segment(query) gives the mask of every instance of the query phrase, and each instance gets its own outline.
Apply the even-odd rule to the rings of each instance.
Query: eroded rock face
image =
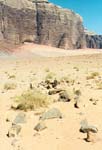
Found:
[[[26,41],[28,42],[32,42],[40,44],[48,45],[61,48],[68,49],[83,48],[84,46],[84,39],[83,41],[84,35],[84,31],[82,23],[82,19],[79,15],[74,13],[73,11],[65,9],[63,9],[50,3],[46,0],[0,0],[0,42],[8,42],[12,44],[18,44],[22,43]]]
[[[86,47],[89,48],[102,49],[102,35],[88,35],[87,33],[86,38]]]
[[[36,11],[33,4],[24,0],[24,1],[15,0],[14,2],[11,2],[11,0],[7,0],[6,3],[2,2],[0,2],[0,34],[0,40],[3,41],[9,42],[14,44],[18,44],[24,41],[30,39],[28,40],[34,41],[34,35],[36,38],[36,22],[34,18],[36,17]]]

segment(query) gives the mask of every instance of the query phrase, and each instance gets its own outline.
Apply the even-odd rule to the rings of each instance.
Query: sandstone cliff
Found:
[[[50,45],[56,47],[67,49],[72,49],[83,48],[84,46],[84,30],[82,22],[82,18],[77,14],[70,10],[60,8],[60,7],[54,5],[54,4],[50,3],[46,0],[0,0],[0,42],[8,43],[13,44],[19,44],[25,42],[25,41],[32,42],[40,44]]]
[[[86,47],[88,48],[101,49],[102,49],[102,35],[91,35],[87,34],[85,35],[86,43]]]

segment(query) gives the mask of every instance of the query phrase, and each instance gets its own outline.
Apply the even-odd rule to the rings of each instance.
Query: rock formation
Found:
[[[88,31],[86,28],[84,31],[85,35],[86,47],[89,48],[102,49],[102,35],[98,35],[94,32]]]
[[[84,46],[84,30],[82,22],[82,18],[77,14],[76,14],[72,11],[71,10],[63,9],[60,7],[53,5],[55,4],[50,3],[46,0],[0,0],[0,43],[4,42],[12,44],[18,44],[26,42],[32,42],[40,44],[48,45],[61,48],[68,49],[72,49],[83,48]]]
[[[89,48],[102,48],[102,35],[89,34],[89,32],[84,32],[84,28],[82,22],[82,18],[77,14],[76,14],[72,11],[67,9],[63,9],[60,7],[48,2],[48,0],[0,0],[0,46],[1,48],[5,46],[5,43],[9,45],[9,47],[12,47],[12,45],[17,45],[26,42],[33,42],[38,44],[49,45],[55,47],[67,49],[75,49],[88,47]]]
[[[102,35],[88,35],[88,34],[85,36],[86,40],[86,47],[89,48],[102,49]]]

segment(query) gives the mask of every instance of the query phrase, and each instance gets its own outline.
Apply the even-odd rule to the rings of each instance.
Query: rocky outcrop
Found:
[[[34,41],[34,34],[36,37],[36,23],[35,19],[36,15],[36,11],[33,4],[32,3],[27,1],[28,0],[21,0],[23,1],[15,0],[16,1],[9,0],[1,2],[1,0],[0,1],[0,34],[0,40],[3,41],[8,42],[12,44],[18,44],[28,39]]]
[[[84,29],[82,23],[82,19],[79,15],[74,13],[73,11],[65,9],[63,9],[60,7],[54,5],[54,4],[50,3],[46,0],[0,0],[0,42],[8,43],[13,44],[18,44],[26,42],[32,42],[40,44],[48,45],[61,48],[68,49],[72,49],[83,48],[84,46]]]
[[[86,41],[86,47],[89,48],[102,49],[102,35],[91,35],[87,34],[85,35]]]

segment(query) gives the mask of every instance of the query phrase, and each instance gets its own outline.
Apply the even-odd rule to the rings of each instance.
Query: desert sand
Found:
[[[98,150],[102,148],[102,86],[102,54],[101,50],[65,50],[50,47],[46,46],[40,46],[26,43],[25,45],[17,49],[11,54],[5,54],[1,53],[0,60],[0,149],[3,150],[73,150],[77,149],[82,150]],[[13,137],[8,138],[7,135],[8,131],[12,124],[12,122],[15,117],[21,111],[17,110],[15,111],[10,107],[14,102],[13,96],[22,94],[21,93],[29,88],[29,84],[32,83],[34,87],[39,83],[44,80],[49,70],[55,74],[56,78],[60,79],[59,78],[67,76],[70,80],[74,80],[74,84],[64,85],[68,86],[69,90],[76,89],[80,89],[81,93],[80,100],[80,105],[79,109],[75,108],[73,100],[69,102],[56,102],[49,105],[48,108],[42,108],[45,110],[47,110],[54,107],[59,109],[63,115],[63,119],[54,119],[46,120],[47,128],[41,132],[37,132],[33,129],[39,120],[39,115],[35,115],[35,111],[29,111],[25,112],[26,116],[26,123],[22,124],[22,129],[20,133],[17,137],[13,138]],[[80,122],[85,119],[91,124],[98,128],[97,139],[95,142],[87,142],[83,139],[86,138],[86,134],[79,132],[80,126]],[[9,83],[10,82],[14,83],[18,86],[14,89],[10,90],[5,90],[4,87],[5,83]],[[86,79],[92,73],[98,73],[95,77],[91,79]],[[15,78],[10,78],[9,79],[10,75],[15,75]],[[16,144],[15,145],[11,144],[14,143],[14,139]],[[90,101],[90,99],[94,99],[94,101]],[[40,109],[36,111],[43,111]],[[6,120],[9,119],[9,121]]]

